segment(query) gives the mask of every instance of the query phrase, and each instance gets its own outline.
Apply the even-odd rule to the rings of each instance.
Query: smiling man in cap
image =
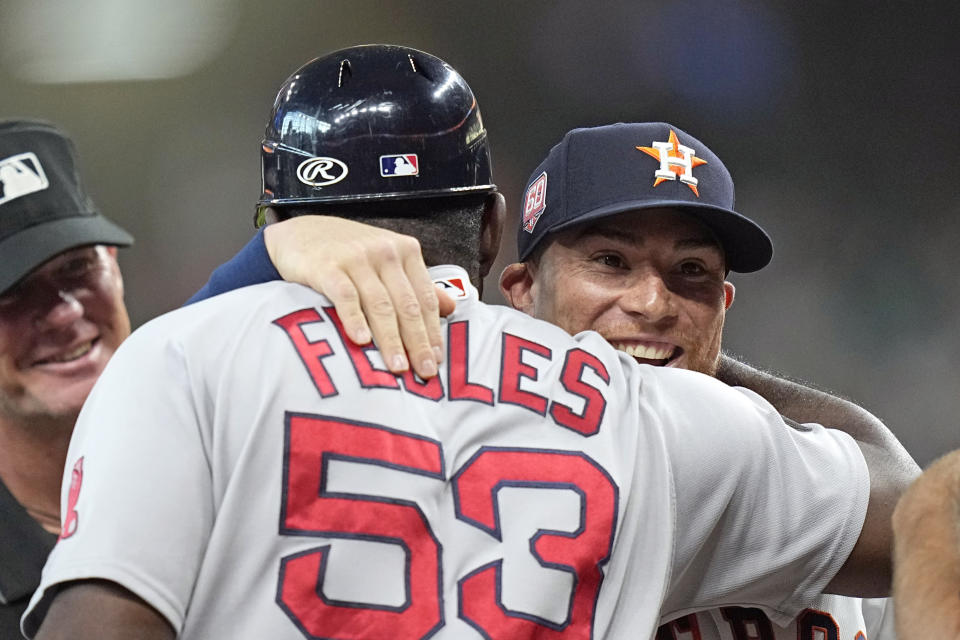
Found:
[[[886,452],[890,465],[874,478],[875,485],[897,477],[902,487],[919,469],[892,433],[877,418],[853,403],[755,369],[720,353],[725,315],[734,298],[734,285],[726,279],[730,272],[754,272],[766,266],[773,255],[772,242],[760,226],[735,210],[733,179],[723,163],[703,142],[667,123],[622,123],[569,131],[529,177],[516,241],[520,262],[508,266],[501,275],[501,291],[513,306],[574,333],[592,330],[640,363],[695,370],[760,393],[783,415],[798,422],[822,424],[845,431],[857,440]],[[759,608],[728,607],[683,615],[661,626],[656,638],[663,640],[690,637],[713,640],[730,637],[762,640],[832,638],[883,640],[893,637],[892,608],[885,598],[866,599],[821,594],[793,619],[777,624]],[[885,523],[868,520],[863,528],[871,533]],[[783,576],[784,580],[800,583],[807,576]],[[889,539],[877,547],[889,548]]]
[[[519,262],[508,266],[501,276],[501,290],[514,307],[552,322],[572,333],[591,329],[642,362],[688,368],[712,375],[717,371],[724,316],[734,299],[734,285],[725,279],[729,271],[753,272],[768,264],[774,251],[769,237],[757,224],[735,211],[733,181],[723,163],[704,144],[678,128],[665,123],[622,123],[570,131],[532,174],[524,198],[518,245]]]
[[[18,637],[20,616],[39,581],[40,571],[59,531],[60,483],[69,439],[82,404],[113,352],[131,331],[123,297],[123,285],[116,257],[117,247],[131,245],[133,237],[99,213],[85,191],[77,169],[74,145],[66,135],[48,123],[29,120],[0,120],[0,358],[0,637]]]

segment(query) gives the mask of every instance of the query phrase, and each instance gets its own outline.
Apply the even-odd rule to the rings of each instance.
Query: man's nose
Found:
[[[670,290],[660,273],[653,269],[647,269],[636,274],[627,290],[621,298],[621,305],[628,313],[640,315],[652,322],[656,322],[676,316],[676,310],[674,293]]]

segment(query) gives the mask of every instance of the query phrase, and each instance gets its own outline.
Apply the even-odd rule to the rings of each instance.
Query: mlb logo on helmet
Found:
[[[0,205],[17,198],[46,189],[49,185],[47,177],[36,155],[31,152],[16,155],[0,160]]]
[[[384,177],[415,176],[419,174],[418,154],[393,154],[380,156],[380,175]]]
[[[535,225],[545,209],[547,180],[547,173],[543,172],[528,188],[524,199],[523,220],[522,222],[524,230],[532,233]]]

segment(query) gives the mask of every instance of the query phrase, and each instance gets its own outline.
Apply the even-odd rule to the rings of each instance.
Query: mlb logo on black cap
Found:
[[[416,154],[393,154],[389,155],[380,156],[380,176],[385,177],[412,176],[418,175],[419,169],[418,158]]]
[[[0,160],[0,204],[4,204],[10,200],[43,190],[49,186],[49,182],[37,157],[33,152],[19,154]]]

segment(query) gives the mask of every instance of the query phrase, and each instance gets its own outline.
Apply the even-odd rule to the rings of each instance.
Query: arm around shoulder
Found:
[[[919,467],[893,433],[873,414],[852,402],[797,382],[785,379],[723,355],[717,375],[718,379],[730,385],[746,387],[765,398],[784,416],[798,422],[816,423],[848,433],[861,449],[870,473],[870,501],[860,537],[847,562],[827,588],[827,592],[847,595],[882,596],[887,594],[891,576],[892,532],[890,521],[896,502],[919,472]]]

